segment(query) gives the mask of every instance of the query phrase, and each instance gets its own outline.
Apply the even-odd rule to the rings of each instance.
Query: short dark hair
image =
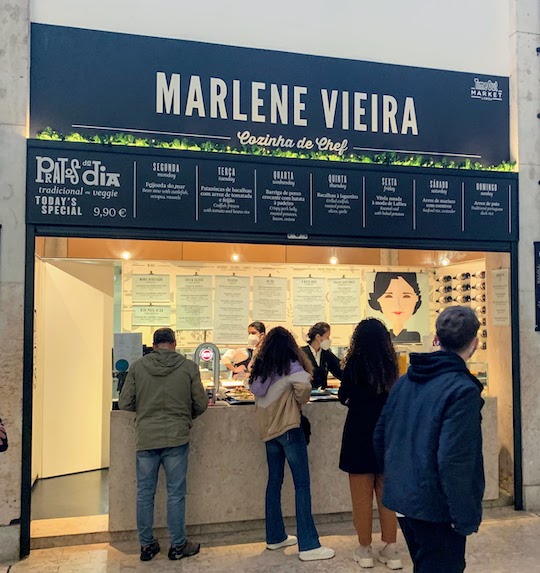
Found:
[[[154,332],[153,337],[153,344],[156,345],[162,343],[171,343],[169,344],[175,343],[176,340],[174,331],[169,328],[160,328]]]
[[[440,345],[446,350],[458,353],[463,350],[476,338],[480,323],[475,313],[471,308],[462,306],[452,306],[443,310],[438,317],[436,321],[436,333],[439,339]]]
[[[330,325],[325,322],[318,322],[312,326],[309,330],[307,334],[307,340],[310,344],[314,340],[317,335],[323,335],[330,330]]]
[[[254,321],[248,325],[248,328],[255,328],[259,333],[264,334],[266,333],[266,329],[265,324],[259,321]]]
[[[401,278],[410,285],[413,290],[418,297],[418,300],[412,313],[415,314],[421,305],[422,301],[421,293],[417,278],[417,273],[411,272],[377,272],[375,276],[373,287],[373,292],[369,294],[368,303],[371,308],[377,311],[382,311],[380,304],[378,299],[386,292],[392,280]]]

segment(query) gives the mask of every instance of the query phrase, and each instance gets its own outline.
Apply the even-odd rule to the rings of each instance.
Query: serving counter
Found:
[[[187,525],[212,525],[212,531],[230,531],[250,528],[250,522],[264,519],[264,505],[267,471],[265,448],[258,435],[254,405],[236,406],[212,406],[194,422],[191,435],[189,467],[187,481]],[[304,405],[303,410],[311,422],[312,429],[311,442],[308,448],[311,474],[312,506],[314,515],[349,519],[351,506],[347,474],[339,470],[338,465],[342,431],[347,409],[337,402],[317,402]],[[109,479],[109,530],[114,531],[136,530],[135,500],[136,496],[134,413],[113,410],[111,414],[111,449]],[[485,500],[498,498],[497,404],[495,398],[487,398],[483,413],[484,453],[487,485]],[[155,505],[155,527],[166,527],[166,496],[163,471],[161,469]],[[282,496],[283,516],[294,516],[294,490],[290,473],[287,469]]]

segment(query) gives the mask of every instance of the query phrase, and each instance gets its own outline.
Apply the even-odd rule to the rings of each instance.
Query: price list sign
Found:
[[[464,208],[463,221],[463,230],[473,237],[481,233],[482,238],[496,240],[504,233],[512,234],[513,216],[511,198],[511,187],[506,181],[497,181],[481,177],[477,179],[463,181],[462,188]]]
[[[212,154],[148,150],[112,149],[91,145],[63,143],[57,146],[32,141],[28,148],[27,222],[31,224],[144,228],[149,229],[271,234],[306,238],[331,236],[500,241],[517,241],[517,175],[505,173],[464,172],[452,170],[345,164],[336,166],[323,161],[283,161],[273,164],[260,160]]]
[[[313,183],[312,198],[313,202],[312,215],[312,225],[317,228],[331,230],[338,235],[351,235],[362,231],[365,195],[365,176],[360,173],[352,171],[340,171],[318,170],[313,173]]]
[[[55,224],[109,226],[129,226],[133,224],[133,180],[134,160],[128,156],[120,156],[88,151],[81,153],[65,150],[42,150],[36,150],[28,164],[27,220]]]
[[[415,217],[416,230],[422,235],[429,236],[437,236],[443,229],[457,237],[463,230],[462,203],[460,180],[456,178],[433,175],[415,177],[413,190],[416,210]]]
[[[261,229],[271,232],[281,230],[285,232],[304,233],[309,233],[311,200],[310,193],[310,175],[309,170],[302,168],[287,168],[283,169],[264,166],[257,166],[257,221]]]
[[[197,206],[195,218],[204,227],[210,229],[224,228],[235,229],[252,225],[255,221],[254,180],[254,170],[234,163],[218,162],[199,163],[197,170]]]
[[[387,236],[412,236],[416,226],[415,213],[413,201],[413,177],[407,174],[398,174],[391,176],[378,173],[369,173],[366,177],[366,185],[365,208],[362,226],[370,235],[376,231],[380,234],[382,228]]]
[[[196,163],[188,159],[154,158],[136,157],[133,173],[134,182],[133,212],[136,219],[144,218],[148,220],[159,221],[160,228],[174,228],[180,226],[190,229],[195,227],[196,201]]]

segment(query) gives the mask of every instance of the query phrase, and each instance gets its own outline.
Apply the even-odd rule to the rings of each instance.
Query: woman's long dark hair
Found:
[[[377,393],[381,394],[389,391],[398,377],[398,370],[397,357],[387,328],[381,321],[375,318],[367,318],[359,323],[352,334],[349,349],[343,361],[344,371],[349,374],[353,383],[361,383],[365,381],[376,389]]]
[[[292,334],[285,328],[279,326],[270,330],[264,339],[258,352],[251,370],[250,383],[257,377],[266,380],[275,375],[283,376],[289,373],[292,361],[297,361],[308,373],[312,374],[312,366],[304,352],[300,350]]]

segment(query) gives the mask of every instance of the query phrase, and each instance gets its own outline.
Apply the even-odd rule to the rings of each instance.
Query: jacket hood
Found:
[[[172,350],[157,349],[143,357],[142,363],[151,376],[166,376],[173,371],[180,367],[186,360],[184,356]]]
[[[477,380],[469,371],[464,361],[461,357],[454,353],[440,350],[430,353],[410,353],[410,366],[408,370],[408,375],[410,380],[417,383],[425,383],[441,375],[453,372],[460,372],[465,374],[472,378],[475,382],[481,386]]]

